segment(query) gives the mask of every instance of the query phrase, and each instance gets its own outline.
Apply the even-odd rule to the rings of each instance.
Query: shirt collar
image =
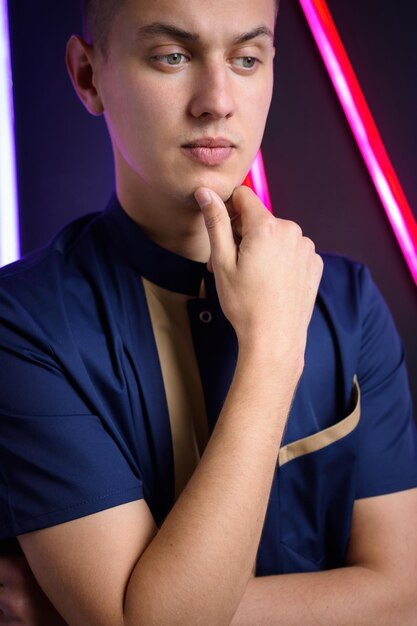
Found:
[[[114,193],[103,215],[103,224],[106,232],[106,236],[123,260],[143,277],[155,284],[168,290],[193,296],[198,296],[202,279],[210,277],[212,282],[213,276],[208,272],[206,264],[185,258],[160,246],[148,237],[144,232],[126,213],[121,206]]]

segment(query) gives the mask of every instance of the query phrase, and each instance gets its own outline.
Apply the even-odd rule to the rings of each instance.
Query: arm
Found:
[[[65,626],[65,623],[56,611],[48,599],[39,587],[23,555],[0,556],[0,624],[18,623],[24,626]]]
[[[417,489],[361,500],[355,502],[351,538],[347,558],[347,567],[324,572],[265,577],[251,580],[232,623],[234,626],[283,624],[287,626],[303,624],[319,624],[323,626],[390,626],[394,624],[415,625],[417,617],[417,529],[415,521],[417,514]]]
[[[233,208],[239,217],[241,245],[237,248],[226,208],[218,196],[212,192],[212,202],[203,209],[212,249],[211,262],[223,311],[235,328],[239,344],[239,356],[234,378],[216,427],[199,465],[183,493],[158,532],[145,502],[138,501],[57,526],[20,536],[20,543],[42,588],[69,624],[98,625],[185,624],[201,615],[201,623],[229,624],[246,589],[258,547],[282,433],[295,388],[302,370],[307,330],[322,270],[322,263],[311,242],[303,237],[299,227],[269,215],[254,194],[241,187],[233,196]],[[273,277],[265,268],[277,268]]]

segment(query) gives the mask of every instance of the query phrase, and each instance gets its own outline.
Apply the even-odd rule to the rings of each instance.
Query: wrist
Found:
[[[243,338],[238,337],[238,347],[239,361],[246,363],[250,362],[257,369],[273,372],[275,378],[277,373],[289,379],[294,378],[296,384],[300,377],[304,367],[305,341],[298,347],[294,346],[290,348],[285,346],[279,341],[274,342],[267,337],[246,336]]]
[[[259,391],[263,388],[266,393],[269,387],[274,396],[279,390],[292,398],[303,370],[304,366],[304,353],[300,351],[288,353],[276,349],[269,344],[262,342],[239,343],[237,370]]]

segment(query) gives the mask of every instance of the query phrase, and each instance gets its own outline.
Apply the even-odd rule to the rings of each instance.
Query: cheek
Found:
[[[257,75],[247,78],[248,83],[243,85],[239,84],[236,94],[237,100],[237,109],[242,122],[245,126],[249,120],[249,125],[253,124],[257,125],[265,122],[272,101],[273,85],[273,76],[272,69],[268,66],[260,69]]]
[[[245,108],[242,112],[242,119],[245,125],[246,132],[249,134],[252,139],[256,139],[262,136],[265,126],[270,106],[272,93],[263,91],[251,98],[246,98]]]
[[[152,112],[152,100],[154,96],[153,90],[149,88],[148,81],[138,80],[138,71],[132,63],[124,59],[115,61],[111,67],[106,67],[101,74],[100,89],[106,116],[111,123],[112,128],[120,128],[120,131],[127,126],[131,132],[135,132],[135,128],[147,119]]]
[[[106,121],[112,139],[117,145],[120,151],[128,161],[140,161],[142,156],[148,160],[152,160],[152,155],[162,143],[169,141],[174,129],[179,127],[173,118],[173,106],[167,106],[168,99],[161,98],[161,94],[144,86],[137,86],[133,89],[123,89],[119,93],[113,92],[109,98],[105,112]]]
[[[273,92],[273,81],[271,80],[267,85],[258,99],[256,109],[257,124],[262,136],[264,131],[267,119],[270,109],[272,100]]]

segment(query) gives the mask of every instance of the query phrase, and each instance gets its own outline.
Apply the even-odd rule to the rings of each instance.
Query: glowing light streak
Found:
[[[15,157],[12,86],[9,36],[7,0],[0,0],[0,266],[16,260],[19,256],[19,237],[17,195]]]
[[[272,212],[272,208],[266,175],[261,151],[260,149],[250,171],[243,184],[251,188],[258,196],[270,212]]]
[[[395,172],[387,154],[383,143],[375,124],[326,4],[324,0],[299,0],[350,125],[385,210],[415,281],[417,284],[417,224]]]

